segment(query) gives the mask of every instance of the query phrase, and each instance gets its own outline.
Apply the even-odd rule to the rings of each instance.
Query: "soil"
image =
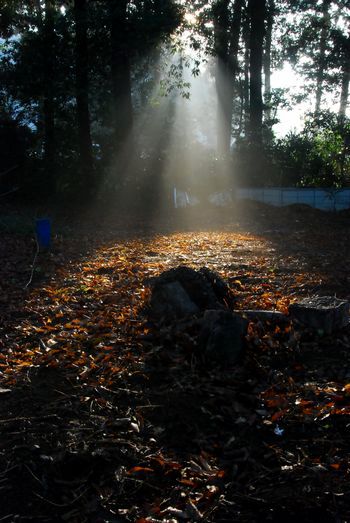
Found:
[[[2,210],[7,217],[2,229],[0,279],[0,522],[168,522],[195,521],[218,522],[305,521],[350,522],[350,438],[350,327],[327,336],[322,330],[315,332],[289,322],[250,322],[242,360],[229,367],[209,365],[198,352],[196,320],[149,321],[146,314],[152,280],[164,271],[183,264],[196,269],[205,266],[221,275],[235,296],[234,308],[288,311],[288,305],[307,295],[350,297],[350,212],[331,214],[300,206],[279,209],[247,202],[228,209],[179,210],[177,214],[153,216],[152,221],[95,210],[71,213],[69,219],[61,209],[54,212],[52,249],[37,252],[36,240],[28,228],[18,226],[18,216],[30,216],[35,211],[12,206]]]

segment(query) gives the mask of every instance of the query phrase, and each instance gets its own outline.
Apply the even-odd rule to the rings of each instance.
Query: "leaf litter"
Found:
[[[0,517],[5,521],[131,522],[202,521],[266,521],[294,520],[347,521],[350,517],[349,481],[350,371],[350,328],[328,336],[271,320],[250,322],[245,355],[240,363],[228,369],[209,366],[202,362],[196,346],[196,322],[151,323],[144,314],[153,279],[162,272],[183,263],[194,268],[205,266],[218,272],[228,282],[236,298],[236,308],[287,311],[289,304],[306,295],[333,293],[344,299],[350,299],[348,215],[329,215],[297,209],[278,211],[257,207],[241,223],[221,222],[220,228],[198,227],[193,230],[134,229],[120,233],[106,226],[98,241],[88,232],[54,239],[52,252],[40,254],[32,286],[24,290],[35,246],[31,237],[5,234],[2,249],[0,313],[0,445]]]

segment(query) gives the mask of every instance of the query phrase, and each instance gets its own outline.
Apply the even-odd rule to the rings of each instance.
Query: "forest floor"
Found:
[[[288,325],[250,323],[243,360],[231,368],[210,367],[197,358],[195,336],[190,324],[185,330],[177,324],[151,323],[144,315],[151,279],[172,266],[187,265],[196,268],[206,266],[218,272],[228,282],[236,297],[236,308],[287,310],[288,304],[306,295],[333,295],[350,300],[350,212],[329,214],[299,206],[280,209],[254,204],[218,212],[208,209],[200,215],[188,210],[150,223],[94,213],[65,220],[57,214],[51,251],[38,253],[33,264],[37,244],[16,209],[5,209],[0,216],[0,521],[67,522],[231,522],[291,521],[350,522],[350,327],[329,336]]]

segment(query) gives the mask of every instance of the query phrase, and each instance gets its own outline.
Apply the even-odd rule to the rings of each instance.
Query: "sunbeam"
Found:
[[[107,185],[116,188],[115,204],[125,210],[132,210],[142,222],[153,223],[161,216],[173,215],[174,208],[192,207],[192,213],[209,205],[211,195],[221,190],[228,190],[232,188],[232,177],[227,158],[222,154],[218,154],[217,133],[218,127],[223,127],[222,121],[227,119],[224,115],[217,100],[217,92],[212,72],[213,66],[211,62],[201,68],[196,77],[192,74],[191,57],[182,51],[169,58],[169,54],[163,51],[158,64],[161,73],[146,98],[146,103],[140,104],[134,120],[133,131],[113,155],[113,160],[109,168]],[[170,79],[166,76],[170,71],[174,77]]]

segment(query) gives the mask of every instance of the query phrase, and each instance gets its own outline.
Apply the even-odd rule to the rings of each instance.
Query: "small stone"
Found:
[[[13,391],[10,389],[0,387],[0,394],[7,394]]]
[[[239,313],[249,320],[270,321],[282,322],[286,322],[290,321],[286,315],[281,312],[272,310],[240,310]]]

